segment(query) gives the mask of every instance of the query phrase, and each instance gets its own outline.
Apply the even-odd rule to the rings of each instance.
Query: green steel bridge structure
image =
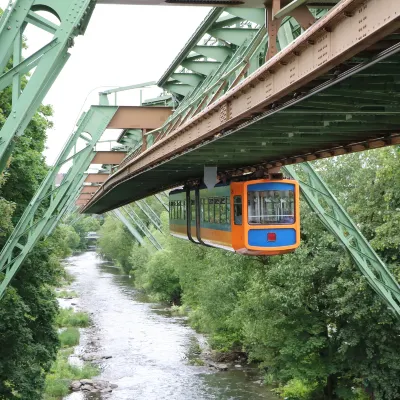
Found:
[[[0,21],[0,90],[12,87],[12,109],[0,131],[0,172],[7,168],[15,144],[70,56],[68,52],[76,36],[84,34],[96,4],[125,4],[214,6],[159,80],[101,92],[99,102],[83,114],[57,161],[31,201],[0,254],[0,298],[27,255],[40,239],[50,234],[65,216],[77,211],[85,213],[109,213],[123,223],[140,245],[146,237],[156,251],[163,249],[153,232],[161,229],[161,220],[144,199],[152,195],[167,209],[164,191],[182,184],[203,180],[205,167],[213,167],[216,179],[248,173],[263,173],[280,169],[300,182],[302,195],[324,225],[343,245],[370,285],[394,313],[400,319],[400,286],[313,167],[311,161],[381,147],[400,144],[400,1],[389,0],[201,0],[14,0],[5,10]],[[161,97],[142,100],[140,106],[123,107],[110,103],[109,96],[124,90],[141,90],[155,84],[164,91]],[[52,34],[52,39],[42,48],[26,59],[22,58],[22,34],[29,23]],[[108,152],[97,151],[105,129],[123,129],[116,146]],[[91,164],[100,164],[104,168],[96,174],[87,172]],[[43,10],[57,16],[57,24],[40,15]],[[68,165],[68,170],[61,182],[56,184],[56,175]],[[21,80],[29,71],[34,71],[22,91]]]

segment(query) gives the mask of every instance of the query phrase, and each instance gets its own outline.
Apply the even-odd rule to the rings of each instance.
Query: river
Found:
[[[74,301],[76,307],[90,313],[93,326],[82,333],[81,346],[77,347],[77,352],[94,351],[101,355],[113,356],[102,361],[100,378],[119,385],[107,398],[114,400],[185,400],[216,399],[220,400],[237,399],[277,399],[268,390],[257,382],[260,378],[255,369],[245,367],[221,372],[202,366],[191,365],[190,361],[194,349],[198,349],[204,338],[187,325],[185,319],[170,316],[163,305],[148,302],[145,296],[135,289],[130,278],[122,274],[119,269],[104,261],[94,252],[87,252],[68,259],[66,268],[76,279],[70,287],[79,294],[79,299]],[[67,396],[64,400],[100,399],[95,395],[78,392]]]

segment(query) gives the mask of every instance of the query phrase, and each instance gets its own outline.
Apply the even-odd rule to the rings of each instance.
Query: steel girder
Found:
[[[340,204],[328,187],[310,163],[307,162],[298,164],[299,172],[292,166],[286,166],[281,168],[300,183],[301,193],[308,204],[327,229],[330,232],[341,242],[357,266],[372,288],[385,302],[395,314],[400,319],[400,287],[396,279],[376,253],[351,218]]]
[[[160,194],[155,194],[155,197],[164,208],[167,211],[169,211],[169,204],[164,202]],[[164,196],[168,196],[164,192],[161,193],[165,195]],[[167,201],[168,203],[168,197],[167,197]]]
[[[75,131],[68,140],[55,165],[49,170],[48,174],[38,189],[2,250],[0,254],[0,271],[4,274],[0,282],[0,298],[2,297],[7,286],[16,273],[23,262],[40,238],[50,233],[79,194],[83,182],[85,178],[85,172],[88,168],[95,154],[94,148],[116,111],[118,107],[110,107],[92,106],[90,110],[82,116]],[[55,179],[60,170],[70,165],[68,172],[59,186],[55,187]],[[78,146],[83,147],[77,151]]]
[[[6,9],[0,21],[0,91],[11,85],[13,89],[12,102],[12,110],[0,132],[0,172],[4,169],[14,147],[16,137],[21,136],[50,88],[69,58],[68,48],[73,46],[73,37],[84,33],[96,3],[96,0],[80,0],[70,1],[48,0],[17,0]],[[52,39],[40,49],[26,59],[22,59],[23,34],[27,24],[32,24],[39,28],[52,34]],[[55,24],[35,12],[41,10],[48,11],[58,18],[60,24]],[[24,87],[22,89],[22,80],[34,67],[35,69]],[[12,56],[13,66],[9,70],[5,70]]]
[[[148,239],[152,245],[157,249],[155,250],[162,250],[162,246],[148,228],[147,226],[136,213],[131,205],[129,205],[121,207],[121,209],[125,214],[125,215],[131,219],[134,223],[142,232]]]
[[[139,208],[147,217],[150,222],[154,225],[154,227],[162,233],[161,225],[161,220],[159,217],[148,204],[145,199],[141,199],[143,200],[140,200],[135,203]]]
[[[111,215],[112,215],[116,218],[122,223],[123,223],[128,230],[133,235],[140,245],[144,245],[144,240],[143,238],[137,230],[119,209],[114,209],[116,210],[111,211]]]

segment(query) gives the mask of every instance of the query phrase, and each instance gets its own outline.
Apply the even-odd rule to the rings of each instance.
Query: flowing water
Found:
[[[112,356],[100,362],[101,372],[99,378],[119,385],[107,398],[114,400],[153,400],[248,399],[276,399],[268,390],[257,382],[260,378],[254,368],[240,368],[219,372],[204,366],[195,366],[190,363],[193,353],[202,343],[204,339],[187,325],[184,318],[172,317],[164,310],[165,306],[148,302],[144,296],[134,288],[131,279],[121,273],[119,269],[103,261],[92,251],[68,259],[67,269],[76,279],[71,288],[79,293],[79,299],[73,301],[76,307],[91,314],[93,326],[84,332],[77,352],[94,352],[101,356]],[[100,399],[99,395],[76,392],[64,398],[69,400]]]

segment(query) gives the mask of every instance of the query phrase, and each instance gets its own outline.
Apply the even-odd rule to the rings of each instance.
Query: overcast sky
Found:
[[[158,80],[207,14],[210,8],[190,7],[177,7],[106,5],[97,5],[85,35],[76,38],[75,45],[70,51],[72,55],[70,59],[46,97],[44,103],[54,105],[54,129],[48,132],[47,149],[45,153],[49,164],[53,163],[73,128],[82,108],[86,109],[92,104],[98,104],[98,92],[108,86],[125,86],[149,81]],[[39,48],[48,40],[48,36],[35,27],[26,30],[27,43],[29,50],[25,57]],[[118,97],[119,103],[137,105],[138,98],[130,91]],[[151,90],[142,97],[154,97],[159,91]],[[0,0],[0,7],[4,9],[9,0]]]

